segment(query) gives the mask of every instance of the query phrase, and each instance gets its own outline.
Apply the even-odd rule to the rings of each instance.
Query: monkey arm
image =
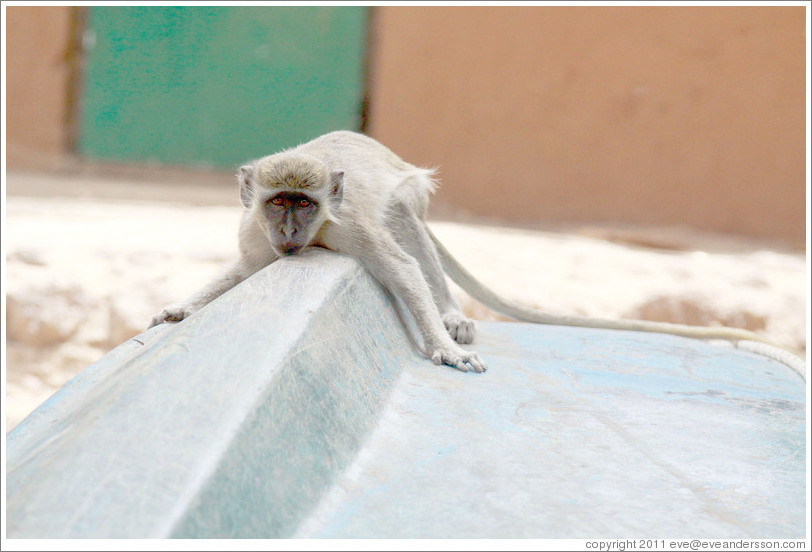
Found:
[[[432,297],[432,293],[416,259],[404,251],[385,229],[368,228],[364,225],[359,225],[347,239],[342,239],[344,247],[339,248],[358,258],[371,274],[388,289],[402,299],[404,303],[411,313],[423,338],[424,352],[436,364],[444,364],[453,366],[462,371],[468,371],[469,367],[476,372],[483,372],[488,368],[477,353],[466,351],[457,345],[448,334]]]
[[[254,268],[242,257],[220,276],[216,278],[184,301],[168,305],[157,315],[152,319],[149,328],[165,322],[177,322],[186,318],[224,293],[236,286],[258,270],[258,268]]]

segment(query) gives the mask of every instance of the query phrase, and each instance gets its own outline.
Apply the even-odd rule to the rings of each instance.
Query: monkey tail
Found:
[[[708,327],[628,319],[607,319],[557,315],[550,314],[518,304],[497,294],[479,281],[459,262],[451,254],[426,225],[426,230],[436,247],[444,270],[449,277],[475,299],[502,314],[523,322],[578,327],[662,333],[699,339],[720,339],[734,342],[739,348],[760,354],[783,363],[798,371],[805,379],[805,361],[786,349],[748,330],[726,327]]]

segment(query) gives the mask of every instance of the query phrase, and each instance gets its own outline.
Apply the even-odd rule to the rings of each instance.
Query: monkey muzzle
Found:
[[[289,243],[285,244],[282,244],[279,249],[279,253],[285,256],[289,256],[297,254],[301,250],[303,246],[298,244]]]

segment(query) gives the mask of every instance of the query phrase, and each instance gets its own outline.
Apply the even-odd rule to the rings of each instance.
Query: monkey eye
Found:
[[[284,201],[283,198],[279,197],[275,197],[270,200],[270,202],[274,205],[279,206],[283,205]]]
[[[311,205],[311,203],[309,200],[305,199],[301,199],[298,203],[299,207],[305,208]]]

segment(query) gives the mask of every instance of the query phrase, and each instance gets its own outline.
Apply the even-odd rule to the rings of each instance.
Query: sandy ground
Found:
[[[46,176],[24,173],[8,174],[4,229],[6,323],[5,364],[7,432],[70,378],[117,345],[145,329],[149,319],[167,303],[184,298],[219,272],[236,254],[236,231],[241,209],[233,185],[181,179],[180,183],[83,176]],[[807,348],[807,272],[804,252],[770,249],[752,242],[669,229],[638,231],[583,227],[557,232],[432,221],[431,226],[447,247],[485,283],[508,298],[552,313],[614,318],[637,318],[694,324],[736,326],[753,330],[804,355]],[[503,319],[453,287],[459,302],[471,317],[487,320]]]

